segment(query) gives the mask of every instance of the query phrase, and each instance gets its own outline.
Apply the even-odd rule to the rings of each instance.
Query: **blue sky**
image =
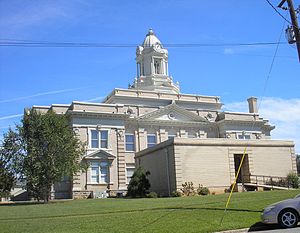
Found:
[[[45,1],[1,0],[0,5],[0,42],[16,40],[44,41],[49,42],[76,42],[126,44],[141,44],[149,28],[153,29],[161,41],[166,44],[207,43],[216,43],[278,42],[284,20],[263,0],[253,0],[201,1],[197,0],[175,1],[115,1],[91,1],[77,0]],[[298,145],[297,149],[299,153],[300,135],[300,67],[295,46],[285,44],[280,45],[265,92],[264,86],[276,46],[246,46],[240,47],[230,46],[186,48],[169,48],[169,70],[175,81],[179,81],[183,93],[220,96],[226,110],[239,111],[247,111],[246,99],[251,96],[257,96],[261,102],[260,109],[261,115],[277,126],[273,133],[274,138],[294,140]],[[85,101],[99,101],[116,87],[126,88],[134,80],[136,69],[135,60],[135,48],[44,48],[22,47],[0,47],[0,135],[20,120],[24,108],[34,105],[49,105],[53,103],[70,103],[74,100]],[[278,10],[289,19],[287,12]],[[296,6],[300,4],[300,0],[293,0]],[[284,34],[280,41],[286,42]],[[271,0],[275,6],[279,1]]]

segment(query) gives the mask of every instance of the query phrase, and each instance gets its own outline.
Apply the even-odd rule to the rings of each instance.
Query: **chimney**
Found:
[[[249,108],[249,113],[258,113],[257,102],[257,98],[255,97],[251,97],[247,99]]]

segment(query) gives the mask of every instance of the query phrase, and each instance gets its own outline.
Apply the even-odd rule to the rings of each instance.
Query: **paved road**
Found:
[[[248,229],[244,229],[228,231],[224,231],[224,232],[229,233],[245,233],[249,232],[258,233],[300,233],[300,224],[298,224],[298,227],[290,229],[280,229],[278,225],[268,225],[260,223],[256,223],[258,224],[255,224]]]
[[[250,227],[251,228],[247,231],[245,232],[262,233],[282,233],[280,232],[289,233],[300,233],[300,225],[298,224],[299,225],[295,228],[289,229],[279,229],[281,228],[277,225],[268,225],[260,223],[257,223]]]

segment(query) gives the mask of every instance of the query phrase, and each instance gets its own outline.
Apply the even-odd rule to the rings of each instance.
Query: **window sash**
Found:
[[[125,139],[126,149],[125,147],[126,151],[135,151],[135,144],[134,135],[132,134],[125,134]]]
[[[242,135],[244,134],[239,134],[238,137],[238,139],[243,140],[247,140],[251,139],[250,135],[248,134]]]
[[[108,183],[108,167],[107,165],[105,166],[100,166],[101,174],[101,183]]]
[[[99,134],[97,130],[91,130],[91,147],[94,148],[99,148]]]
[[[108,130],[99,130],[101,131],[95,130],[91,130],[90,145],[91,148],[102,148],[107,149],[108,147]]]
[[[108,163],[104,162],[98,163],[100,162],[91,162],[91,182],[94,183],[100,184],[103,183],[108,183],[109,181],[109,170]]]
[[[157,145],[156,144],[156,135],[147,135],[147,146],[150,147]]]
[[[101,138],[101,148],[108,148],[108,131],[106,130],[104,131],[103,129],[101,132],[100,130]]]
[[[132,177],[134,173],[135,169],[136,168],[130,167],[128,168],[126,168],[126,180],[127,184],[129,184]]]

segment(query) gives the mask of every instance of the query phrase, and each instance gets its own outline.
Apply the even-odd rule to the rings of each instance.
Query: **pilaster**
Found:
[[[125,147],[124,134],[124,130],[117,130],[117,149],[118,167],[118,189],[126,189],[126,170],[125,153]]]

